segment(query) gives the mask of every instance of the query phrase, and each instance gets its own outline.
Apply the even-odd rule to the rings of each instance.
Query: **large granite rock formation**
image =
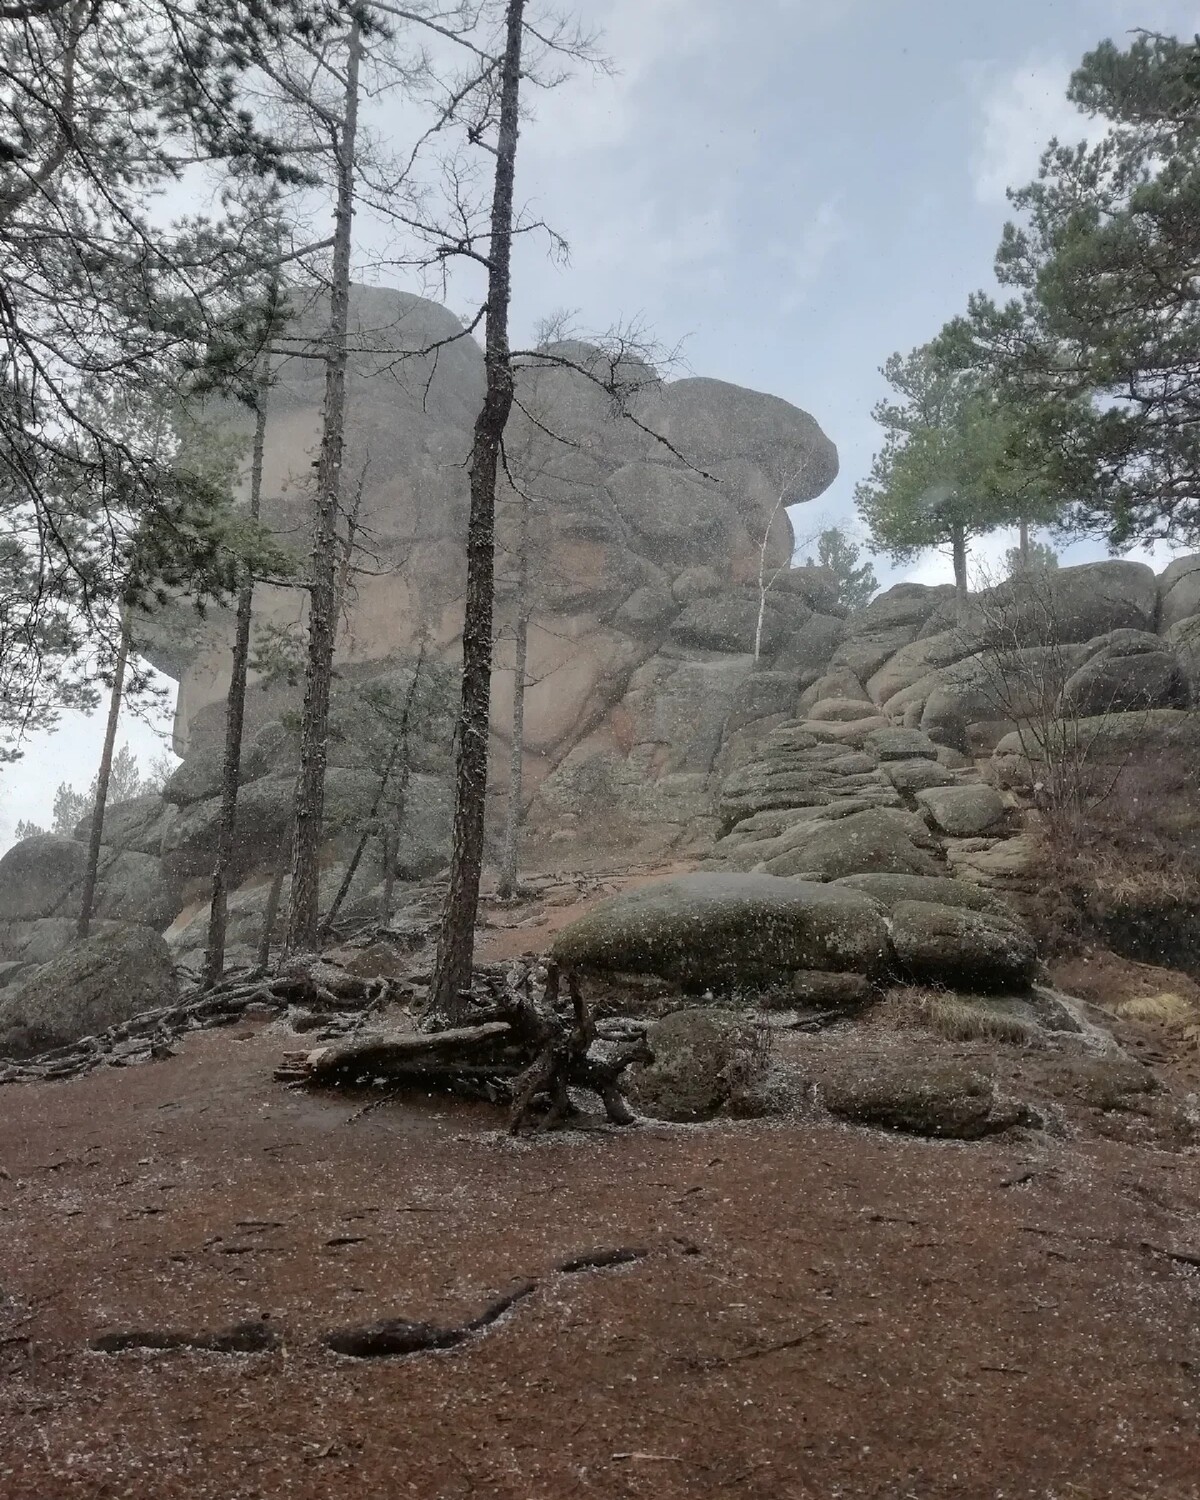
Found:
[[[708,809],[704,793],[729,717],[758,703],[747,682],[817,621],[814,673],[841,631],[831,580],[818,569],[788,570],[794,540],[784,505],[819,495],[837,474],[836,450],[812,418],[780,399],[699,377],[648,385],[632,402],[636,423],[616,415],[607,393],[571,364],[605,375],[608,365],[593,347],[569,342],[546,348],[547,362],[520,375],[519,404],[506,436],[509,465],[527,501],[506,488],[498,513],[500,596],[492,715],[497,750],[503,752],[511,716],[515,560],[522,505],[529,504],[529,654],[525,711],[526,787],[538,794],[533,816],[561,832],[585,819],[598,796],[624,821],[600,823],[617,845],[647,823],[688,828]],[[338,665],[350,678],[410,663],[422,642],[433,661],[453,665],[459,657],[468,495],[465,465],[483,382],[482,351],[450,312],[435,304],[391,290],[356,288],[352,301],[354,351],[349,378],[345,466],[349,490],[362,489],[359,525],[370,567],[354,579],[337,648]],[[231,620],[217,611],[203,630],[174,613],[146,630],[145,654],[180,680],[174,740],[192,784],[196,757],[214,763],[228,679]],[[273,393],[265,456],[264,516],[302,554],[323,387],[319,365],[293,362]],[[256,638],[266,645],[302,619],[303,602],[297,590],[263,586],[256,597]],[[295,687],[257,674],[250,698],[251,731],[295,708]],[[759,567],[772,579],[759,631]],[[284,770],[270,754],[255,775],[269,778]],[[781,698],[794,708],[792,665]],[[198,842],[189,827],[172,835],[186,846]]]
[[[1178,559],[1158,578],[1144,565],[1110,561],[1035,575],[976,596],[961,616],[951,589],[901,583],[849,618],[824,570],[788,567],[793,539],[784,505],[820,494],[836,473],[836,451],[812,418],[781,400],[703,378],[648,386],[635,400],[636,423],[615,416],[601,388],[570,365],[597,366],[594,349],[554,345],[543,368],[525,370],[506,447],[518,488],[501,495],[493,733],[497,773],[506,765],[516,598],[513,549],[529,506],[529,654],[525,717],[526,855],[533,865],[630,864],[673,852],[710,858],[715,870],[832,882],[866,875],[946,884],[937,906],[956,909],[950,886],[1019,887],[1028,877],[1030,846],[1010,805],[984,784],[976,763],[999,747],[988,778],[1005,790],[1037,780],[1021,724],[1080,718],[1091,735],[1120,746],[1141,736],[1192,744],[1200,686],[1200,559]],[[338,675],[330,734],[325,885],[332,888],[375,803],[385,748],[421,657],[420,703],[407,732],[406,777],[373,819],[391,830],[391,873],[403,880],[436,872],[448,852],[467,507],[466,458],[483,377],[480,349],[443,307],[393,291],[357,290],[346,459],[368,566],[352,577],[337,646]],[[166,926],[181,953],[203,944],[205,889],[213,859],[231,619],[219,610],[200,623],[182,607],[155,617],[140,644],[153,661],[180,679],[175,741],[185,760],[163,794],[109,811],[99,919]],[[234,878],[245,881],[239,941],[252,942],[270,876],[287,846],[295,768],[297,685],[282,643],[304,620],[300,591],[264,584],[256,597],[257,669],[252,675]],[[69,940],[82,848],[60,840],[20,846],[0,862],[0,963],[44,962]],[[319,367],[294,361],[275,390],[267,444],[265,516],[302,553],[322,391]],[[1016,950],[938,912],[901,913],[914,956],[957,932],[984,956]],[[351,899],[367,901],[384,874],[378,847],[363,862]],[[493,827],[503,811],[505,778],[493,777]]]

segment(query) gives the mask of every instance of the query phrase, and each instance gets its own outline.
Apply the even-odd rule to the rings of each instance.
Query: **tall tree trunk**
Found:
[[[486,393],[475,427],[470,476],[471,495],[467,550],[467,586],[463,638],[463,670],[449,890],[440,931],[437,961],[430,997],[430,1014],[451,1025],[463,1015],[473,967],[474,938],[483,851],[489,729],[494,595],[494,517],[498,458],[515,391],[508,335],[515,167],[518,135],[524,0],[508,0],[489,252],[485,351]]]
[[[291,893],[285,947],[287,952],[314,950],[318,942],[319,847],[323,822],[330,684],[338,609],[336,581],[339,551],[337,531],[344,439],[351,244],[354,199],[359,73],[362,51],[360,27],[356,19],[351,22],[347,50],[345,113],[337,153],[337,193],[322,435],[318,467],[309,598],[308,657],[300,740],[300,764],[296,791]]]
[[[499,896],[509,898],[515,894],[518,882],[518,850],[523,811],[524,714],[527,666],[529,608],[527,595],[529,580],[528,531],[529,499],[522,495],[519,517],[517,571],[515,603],[513,696],[508,794],[503,848],[498,886]]]
[[[1027,570],[1030,564],[1030,537],[1028,521],[1021,519],[1019,523],[1019,557],[1022,570]]]
[[[254,578],[248,574],[239,592],[230,681],[227,697],[226,730],[222,775],[221,809],[216,860],[213,876],[209,926],[203,981],[205,988],[213,987],[223,975],[227,924],[228,874],[233,854],[243,732],[254,586]],[[259,367],[256,396],[256,419],[251,461],[249,515],[255,523],[260,515],[269,381],[269,360],[264,356]]]
[[[117,654],[114,666],[105,733],[96,783],[96,796],[93,808],[87,860],[76,932],[79,939],[88,938],[93,913],[107,797],[111,774],[115,741],[119,718],[130,639],[129,617],[127,612],[123,618]]]
[[[957,611],[960,623],[965,619],[968,596],[967,553],[967,542],[965,528],[960,525],[954,525],[951,532],[952,552]]]

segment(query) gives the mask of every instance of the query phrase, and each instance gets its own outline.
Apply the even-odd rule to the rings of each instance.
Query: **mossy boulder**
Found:
[[[904,901],[896,904],[892,913],[892,942],[900,969],[914,980],[939,982],[977,991],[1020,989],[1032,982],[1036,969],[1036,951],[1032,938],[1016,920],[1006,918],[993,911],[981,912],[931,901]]]
[[[759,1042],[759,1029],[736,1013],[709,1007],[692,1007],[674,1012],[649,1026],[646,1039],[653,1061],[634,1068],[627,1077],[627,1088],[631,1103],[643,1115],[676,1122],[693,1122],[711,1118],[727,1106],[734,1105],[760,1083],[766,1069],[766,1052]]]
[[[560,933],[551,952],[560,964],[586,970],[656,974],[694,989],[770,983],[800,968],[875,973],[887,964],[888,936],[882,908],[866,894],[844,888],[759,874],[699,873],[655,882],[625,892],[597,906]]]
[[[765,862],[768,874],[834,881],[842,877],[866,871],[898,874],[937,875],[939,866],[916,840],[929,841],[927,832],[916,815],[890,808],[871,808],[840,819],[799,825],[789,835],[790,847]]]
[[[907,1057],[894,1059],[871,1057],[869,1069],[849,1066],[834,1071],[819,1082],[822,1101],[831,1114],[847,1121],[908,1134],[942,1139],[977,1139],[1017,1125],[1037,1123],[1029,1108],[1017,1100],[1003,1098],[989,1076],[957,1062],[937,1063]]]

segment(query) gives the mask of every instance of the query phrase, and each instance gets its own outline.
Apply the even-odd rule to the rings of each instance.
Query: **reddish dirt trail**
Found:
[[[746,1124],[566,1135],[516,1144],[499,1135],[494,1110],[429,1103],[387,1106],[348,1123],[353,1103],[286,1093],[269,1080],[285,1035],[197,1035],[169,1062],[0,1092],[0,1495],[6,1500],[170,1500],[480,1496],[519,1500],[699,1496],[991,1500],[1181,1500],[1200,1495],[1200,1270],[1140,1247],[1200,1250],[1200,1172],[1195,1159],[1116,1144],[1027,1138],[961,1145],[908,1141],[828,1125]],[[460,1322],[518,1276],[535,1277],[539,1289],[486,1332],[456,1350],[376,1363],[339,1358],[315,1343],[322,1330],[389,1315]],[[265,1314],[285,1338],[283,1352],[252,1356],[87,1352],[86,1341],[106,1329],[210,1328]],[[622,1268],[562,1275],[551,1268],[583,1250],[647,1246],[647,1258]]]

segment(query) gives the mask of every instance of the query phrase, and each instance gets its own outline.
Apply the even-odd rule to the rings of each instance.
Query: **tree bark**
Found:
[[[1027,570],[1030,563],[1030,538],[1028,522],[1023,518],[1019,523],[1019,554],[1021,569]]]
[[[282,849],[279,854],[278,862],[269,891],[256,960],[256,971],[265,974],[269,969],[272,937],[281,899],[282,887],[286,872],[286,853]]]
[[[395,879],[395,841],[391,830],[385,830],[382,836],[382,856],[384,868],[384,875],[381,920],[386,927],[390,922],[392,914]]]
[[[968,597],[967,556],[967,541],[965,528],[960,525],[954,525],[951,534],[952,552],[957,611],[961,622],[965,616]]]
[[[337,192],[322,437],[318,465],[309,601],[308,657],[300,741],[300,767],[297,780],[291,890],[285,952],[315,950],[318,942],[319,848],[323,822],[330,685],[337,620],[338,516],[343,462],[351,245],[354,203],[359,77],[362,49],[360,23],[352,19],[347,48],[345,113],[337,149]]]
[[[529,611],[527,598],[529,577],[528,536],[529,499],[522,496],[519,522],[517,572],[515,604],[513,697],[508,798],[498,892],[501,897],[510,898],[515,894],[518,882],[518,854],[523,805],[524,706],[526,683]]]
[[[471,463],[467,585],[463,638],[463,674],[456,770],[455,809],[449,888],[439,937],[438,956],[430,997],[430,1015],[450,1024],[464,1013],[474,957],[474,935],[483,852],[493,634],[495,497],[499,453],[515,390],[508,335],[515,167],[519,124],[518,113],[525,0],[508,0],[489,253],[485,351],[486,390],[475,428]]]
[[[222,772],[221,811],[216,860],[213,876],[209,927],[203,981],[204,988],[210,988],[223,977],[227,923],[228,874],[233,853],[246,694],[254,586],[253,576],[248,575],[239,592],[230,681],[227,697],[226,732]],[[270,364],[265,356],[260,364],[256,396],[256,419],[251,461],[249,511],[251,521],[257,521],[260,515]]]
[[[130,640],[129,618],[127,613],[123,619],[113,675],[105,734],[97,777],[95,802],[93,808],[87,861],[76,931],[79,939],[88,938],[94,906],[104,820]]]

